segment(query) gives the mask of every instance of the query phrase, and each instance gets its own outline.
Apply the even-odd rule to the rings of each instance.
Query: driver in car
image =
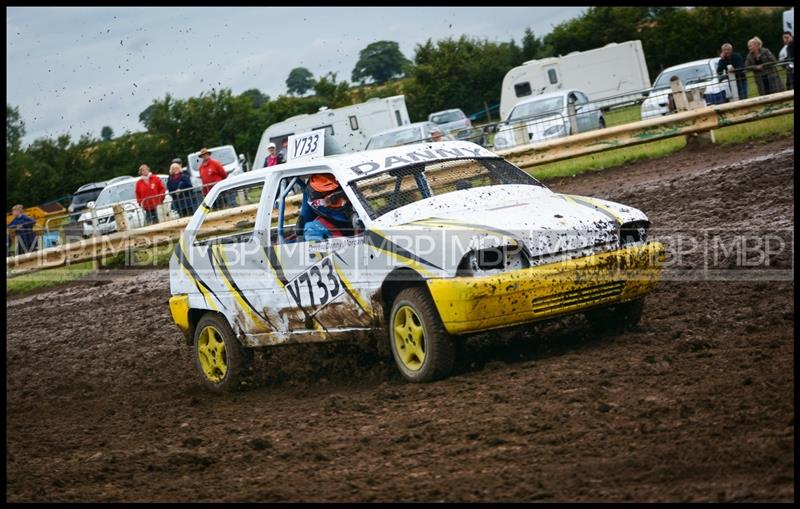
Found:
[[[306,184],[303,195],[303,200],[296,227],[297,241],[310,241],[319,240],[350,235],[353,229],[353,208],[335,177],[329,173],[313,174]]]

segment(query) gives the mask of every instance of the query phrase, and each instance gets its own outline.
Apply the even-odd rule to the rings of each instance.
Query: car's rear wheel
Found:
[[[424,287],[414,287],[402,290],[395,299],[391,309],[389,322],[389,340],[394,359],[402,375],[411,382],[427,382],[443,378],[449,375],[453,368],[455,351],[452,337],[446,332],[433,301]]]
[[[637,326],[641,319],[644,303],[644,297],[642,297],[631,301],[597,309],[587,310],[584,314],[594,330],[599,333],[607,333],[620,332],[632,329]]]
[[[232,392],[238,388],[252,360],[252,351],[242,347],[227,321],[220,315],[213,313],[207,313],[199,321],[195,329],[194,344],[195,363],[202,385],[211,391],[217,393]]]

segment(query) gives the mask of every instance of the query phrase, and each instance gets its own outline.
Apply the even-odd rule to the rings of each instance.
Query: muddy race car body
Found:
[[[453,366],[454,342],[462,335],[519,325],[561,315],[583,312],[597,324],[619,325],[638,321],[642,299],[657,284],[664,246],[647,240],[648,218],[637,209],[602,200],[555,193],[517,167],[478,145],[459,141],[411,145],[293,162],[218,182],[188,224],[170,262],[172,316],[194,348],[201,381],[212,390],[228,390],[237,385],[254,348],[284,344],[364,338],[387,342],[402,374],[411,381],[428,381],[446,376]],[[324,240],[306,240],[307,215],[312,175],[334,176],[349,207],[350,228],[334,228],[334,235]],[[242,212],[221,224],[212,212],[233,207]]]

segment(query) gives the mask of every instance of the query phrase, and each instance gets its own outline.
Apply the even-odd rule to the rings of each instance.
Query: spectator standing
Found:
[[[283,139],[282,143],[282,147],[278,152],[279,164],[287,163],[286,162],[286,160],[288,148],[288,137]]]
[[[442,141],[442,133],[440,129],[438,128],[432,128],[430,132],[432,142],[438,142]]]
[[[728,67],[732,66],[735,72],[737,91],[740,100],[748,98],[748,89],[746,72],[742,69],[744,66],[744,60],[740,54],[733,52],[733,46],[729,43],[724,43],[721,48],[720,60],[717,65],[717,73],[723,75],[727,76]]]
[[[752,67],[759,94],[760,95],[765,95],[782,91],[783,87],[777,72],[776,67],[777,60],[770,50],[764,47],[762,42],[758,37],[754,37],[748,41],[748,48],[749,52],[744,63],[746,67]]]
[[[140,179],[136,182],[135,191],[137,202],[141,206],[145,213],[145,225],[154,224],[158,222],[157,208],[165,199],[166,190],[161,178],[156,175],[152,174],[148,165],[142,164],[139,168]]]
[[[778,61],[788,61],[787,65],[785,66],[787,75],[786,76],[786,89],[793,89],[793,62],[794,58],[793,47],[793,36],[791,32],[785,31],[783,34],[784,45],[779,53]]]
[[[23,213],[23,206],[18,204],[12,208],[12,212],[13,218],[11,222],[7,224],[7,238],[12,246],[16,236],[17,242],[17,247],[16,254],[28,253],[34,249],[35,241],[35,235],[33,232],[33,227],[37,221]]]
[[[169,178],[167,182],[167,188],[172,198],[172,207],[181,217],[192,215],[197,205],[195,193],[192,189],[192,185],[190,177],[187,172],[182,171],[180,163],[173,162],[170,167],[169,172]]]
[[[270,143],[268,146],[268,156],[266,157],[265,164],[266,167],[273,166],[281,163],[278,155],[276,155],[276,147],[275,143]]]
[[[202,158],[202,162],[199,168],[199,172],[202,184],[202,193],[205,197],[208,193],[215,183],[225,179],[228,175],[223,165],[211,157],[211,152],[206,148],[202,148],[200,152],[200,157]]]

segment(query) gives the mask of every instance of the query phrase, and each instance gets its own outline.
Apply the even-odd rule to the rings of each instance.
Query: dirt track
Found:
[[[352,344],[284,346],[260,361],[254,387],[227,398],[204,393],[197,382],[191,352],[169,318],[167,273],[134,274],[16,299],[7,308],[7,501],[210,501],[573,500],[794,500],[794,281],[663,281],[649,298],[638,331],[598,338],[581,316],[537,326],[530,335],[509,340],[479,338],[466,344],[466,366],[451,379],[428,385],[405,384],[391,364]],[[613,199],[643,209],[658,229],[793,229],[794,144],[790,138],[770,142],[681,153],[604,172],[548,183],[554,190]],[[773,268],[791,269],[791,253],[771,259]],[[680,269],[697,268],[699,255],[690,255]],[[745,270],[728,263],[728,280]],[[735,163],[758,156],[766,157],[746,164]]]

